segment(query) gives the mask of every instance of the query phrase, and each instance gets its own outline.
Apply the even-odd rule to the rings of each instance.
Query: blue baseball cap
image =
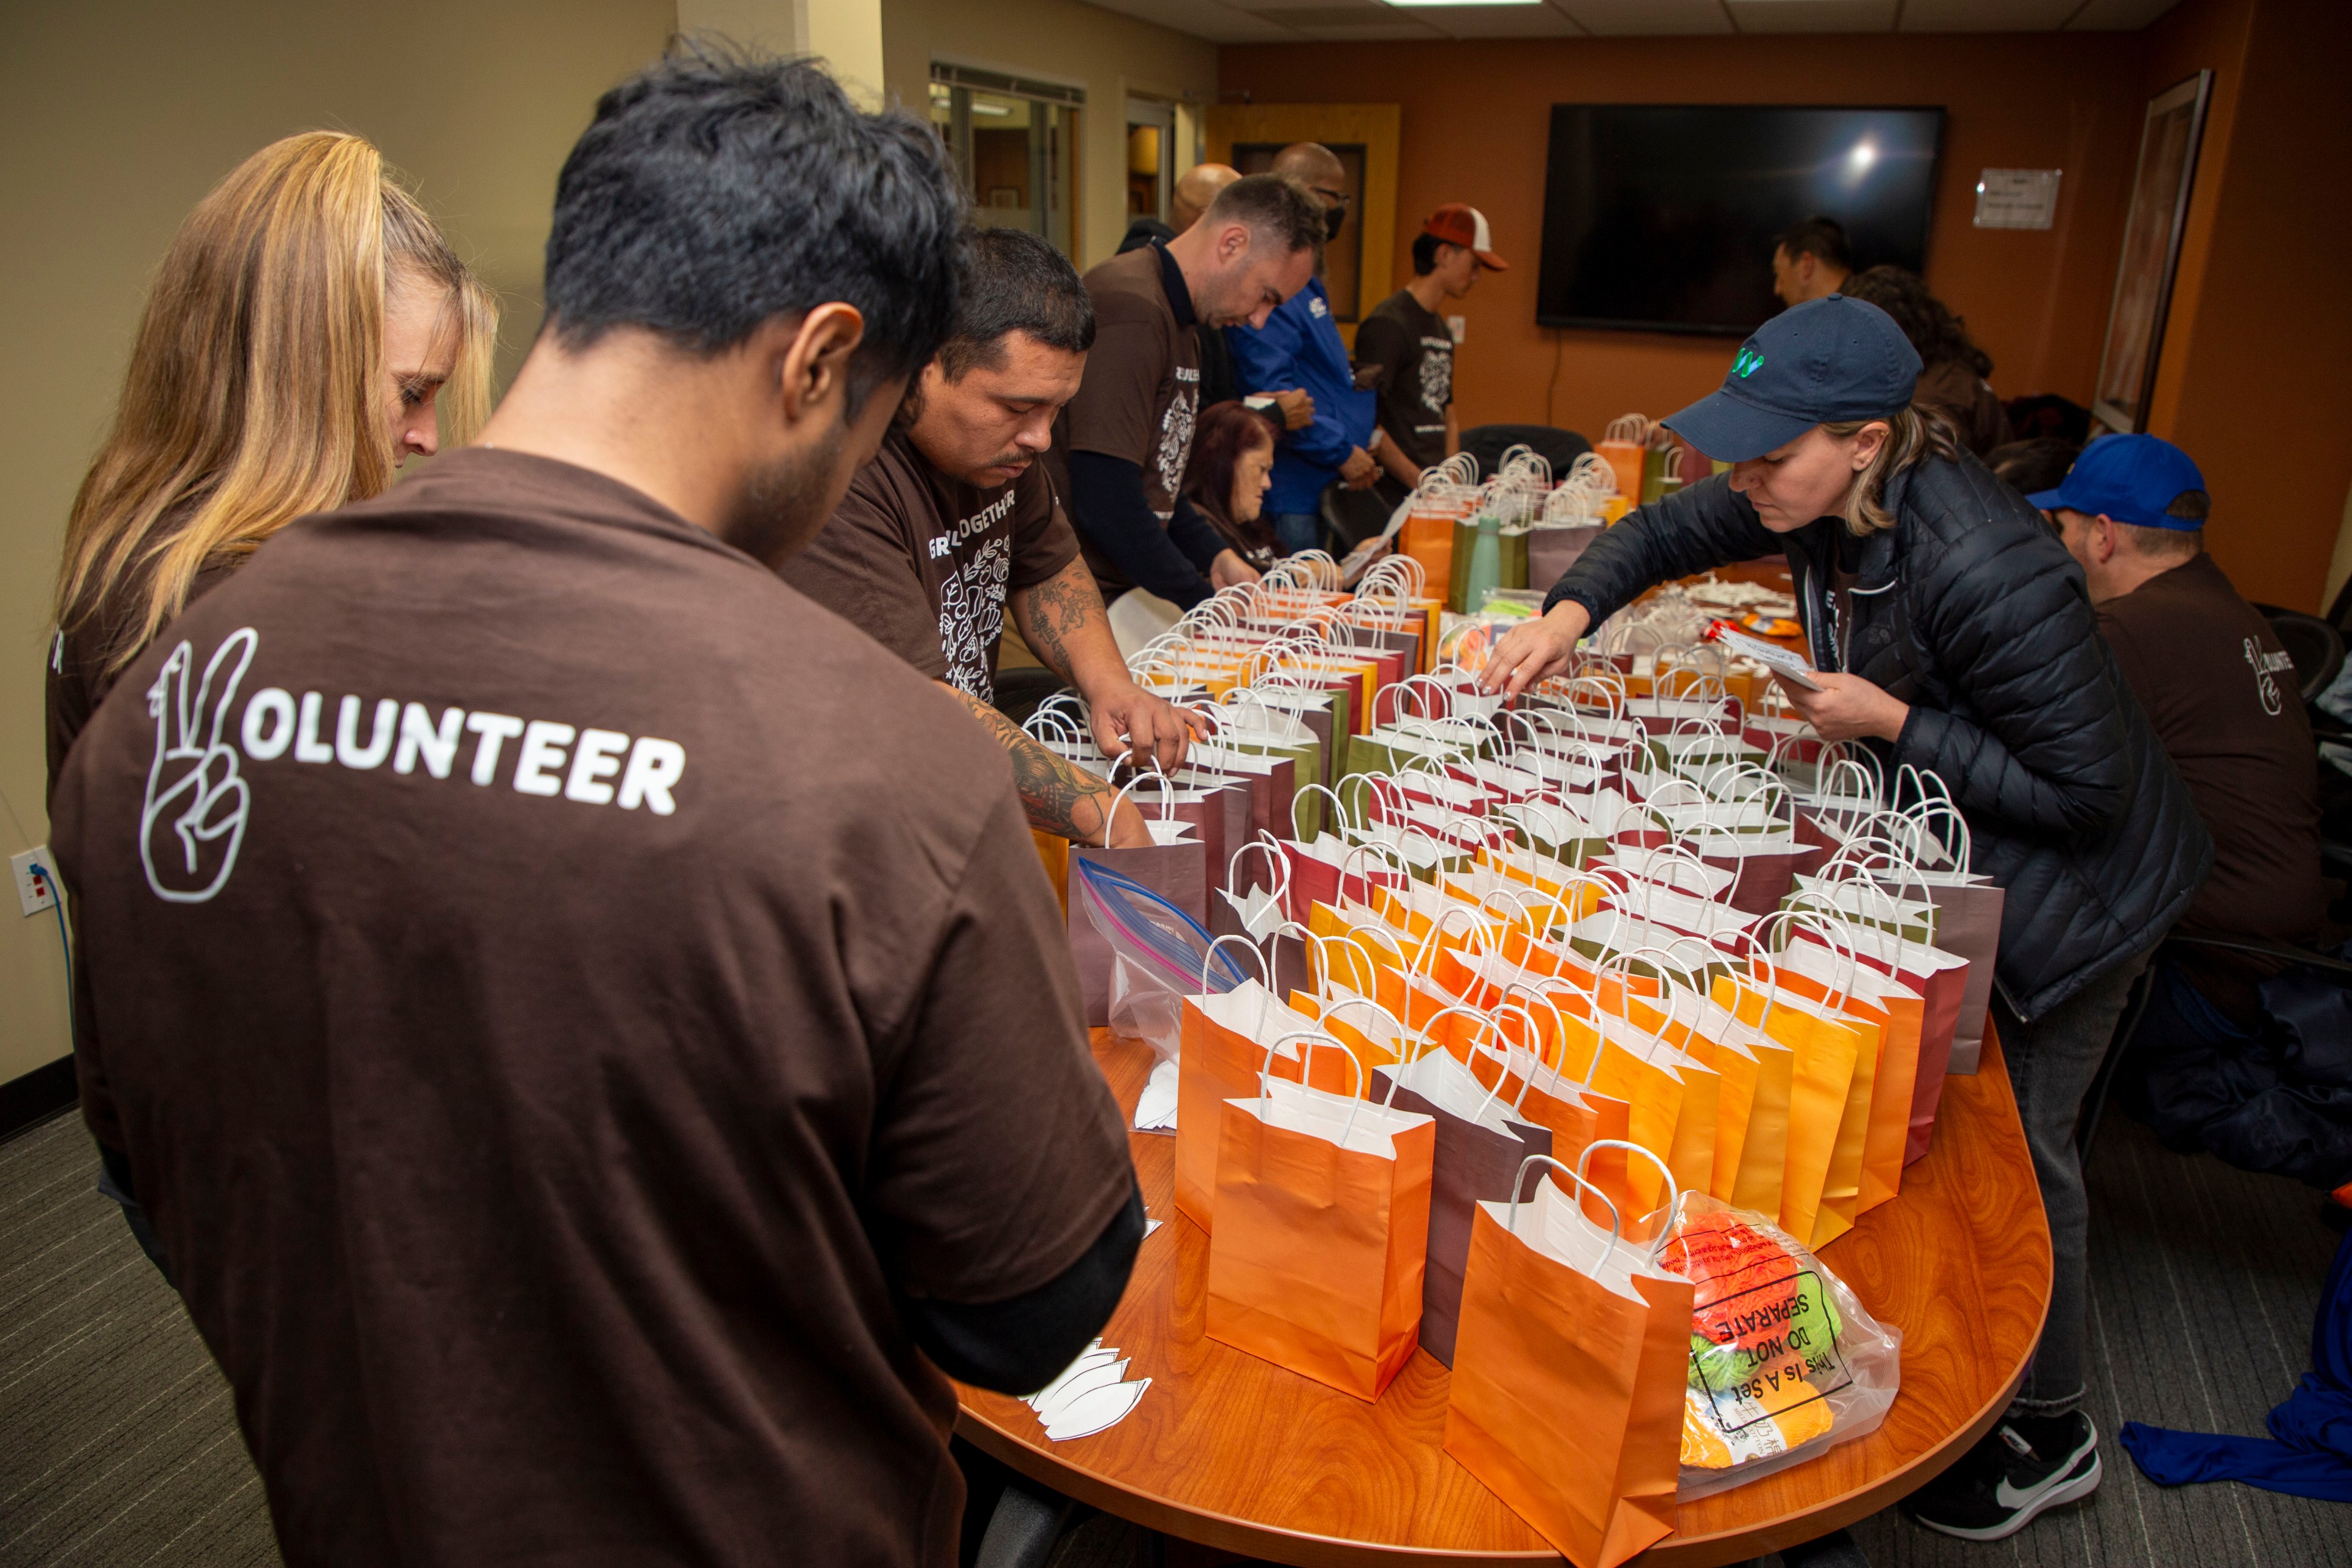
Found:
[[[2137,526],[2184,531],[2202,529],[2205,521],[2169,517],[2165,510],[2184,491],[2206,489],[2200,471],[2186,453],[2164,439],[2146,434],[2113,434],[2095,439],[2083,451],[2058,488],[2028,496],[2030,503],[2043,510],[2064,509]]]
[[[1923,364],[1902,330],[1878,306],[1834,293],[1790,308],[1769,321],[1743,343],[1720,390],[1661,422],[1714,461],[1737,462],[1761,458],[1822,423],[1885,417],[1909,405]]]

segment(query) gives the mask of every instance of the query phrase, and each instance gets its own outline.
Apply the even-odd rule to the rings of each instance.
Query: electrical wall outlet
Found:
[[[56,904],[56,891],[51,868],[53,861],[47,846],[40,846],[12,857],[10,861],[23,915],[29,917],[49,910]],[[37,866],[45,868],[40,873],[33,869]]]

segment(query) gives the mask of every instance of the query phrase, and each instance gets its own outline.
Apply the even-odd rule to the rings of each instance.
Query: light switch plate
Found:
[[[57,902],[52,876],[36,876],[33,870],[35,864],[48,868],[54,865],[47,847],[41,846],[11,857],[11,864],[23,915],[30,917],[50,910]]]

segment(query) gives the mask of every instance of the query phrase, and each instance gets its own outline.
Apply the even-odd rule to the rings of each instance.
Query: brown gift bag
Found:
[[[1615,1568],[1673,1532],[1694,1294],[1692,1285],[1658,1267],[1648,1247],[1627,1247],[1613,1209],[1606,1234],[1584,1215],[1583,1206],[1544,1180],[1530,1203],[1481,1204],[1475,1218],[1445,1427],[1445,1450],[1580,1568]],[[1571,1175],[1591,1203],[1600,1195],[1555,1160],[1529,1157]]]
[[[1353,1095],[1335,1095],[1262,1071],[1257,1097],[1229,1099],[1223,1105],[1206,1291],[1208,1336],[1370,1402],[1375,1400],[1416,1347],[1427,1247],[1434,1132],[1431,1118],[1391,1109]],[[1286,1037],[1266,1050],[1268,1067],[1277,1047],[1295,1039],[1310,1055],[1318,1045],[1343,1050],[1329,1036],[1312,1032]]]

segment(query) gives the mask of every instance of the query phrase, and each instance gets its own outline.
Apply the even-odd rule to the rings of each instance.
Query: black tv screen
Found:
[[[1559,104],[1552,107],[1538,299],[1538,325],[1745,335],[1782,307],[1770,289],[1774,237],[1799,220],[1816,215],[1836,218],[1847,230],[1857,268],[1887,263],[1922,271],[1945,112],[1938,108],[1825,108]]]

